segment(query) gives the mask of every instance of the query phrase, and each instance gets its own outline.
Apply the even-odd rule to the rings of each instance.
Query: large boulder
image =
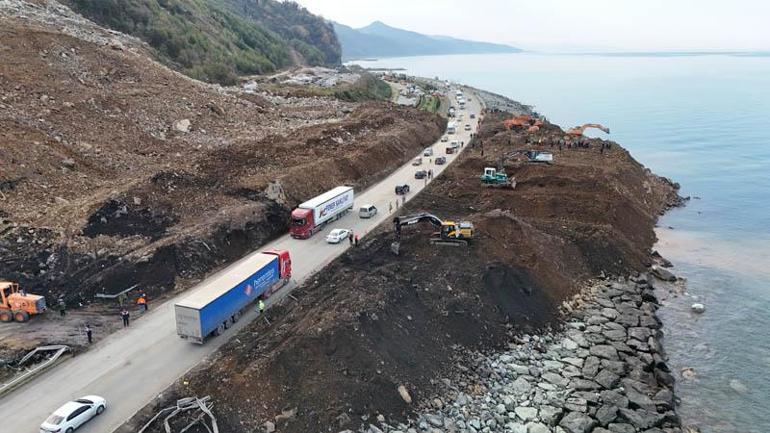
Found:
[[[596,425],[596,421],[590,417],[583,413],[575,412],[571,412],[563,418],[559,424],[561,427],[569,433],[589,433]]]

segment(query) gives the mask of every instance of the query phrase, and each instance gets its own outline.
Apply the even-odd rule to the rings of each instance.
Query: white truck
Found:
[[[293,238],[306,239],[321,230],[326,223],[342,217],[346,212],[353,208],[354,202],[354,192],[352,187],[346,186],[339,186],[299,205],[291,214],[291,220],[290,233]]]
[[[456,123],[454,122],[448,122],[447,127],[447,134],[455,134],[456,132]]]

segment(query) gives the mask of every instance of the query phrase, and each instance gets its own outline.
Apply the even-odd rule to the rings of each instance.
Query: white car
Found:
[[[471,131],[471,128],[470,124],[466,124],[464,127],[464,130],[467,131]]]
[[[107,401],[102,397],[93,395],[89,395],[76,400],[71,401],[65,404],[52,413],[40,426],[40,433],[71,433],[76,429],[94,417],[102,413],[107,408]]]
[[[443,137],[442,135],[441,142],[447,142],[448,140],[448,138],[445,134]]]
[[[333,229],[326,238],[327,243],[336,244],[341,242],[349,237],[351,230],[347,229]]]

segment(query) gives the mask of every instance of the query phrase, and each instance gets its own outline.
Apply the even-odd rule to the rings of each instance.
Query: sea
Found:
[[[764,53],[705,54],[701,53],[515,54],[432,56],[382,59],[353,62],[368,68],[402,68],[406,74],[451,80],[500,94],[529,105],[552,121],[565,127],[598,122],[610,128],[610,136],[598,131],[588,133],[621,143],[636,159],[655,172],[681,184],[681,195],[691,197],[686,207],[674,209],[661,218],[656,229],[659,240],[655,248],[674,264],[673,272],[686,279],[686,287],[677,295],[666,299],[660,313],[664,323],[665,343],[681,404],[678,410],[684,425],[697,425],[703,433],[731,432],[770,433],[770,56]],[[690,311],[692,303],[704,303],[706,311],[699,315]]]

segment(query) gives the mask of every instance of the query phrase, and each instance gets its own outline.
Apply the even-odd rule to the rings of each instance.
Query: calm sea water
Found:
[[[703,432],[770,432],[770,57],[728,56],[644,56],[546,55],[528,54],[411,57],[357,63],[367,67],[405,68],[409,74],[454,80],[498,93],[530,105],[556,123],[566,127],[595,121],[611,128],[610,138],[623,144],[638,160],[656,172],[682,184],[682,194],[695,197],[686,208],[673,210],[660,221],[658,250],[672,261],[678,274],[688,279],[687,292],[666,302],[661,314],[666,326],[666,345],[674,372],[690,367],[697,373],[693,380],[678,379],[678,395],[684,400],[679,410],[684,422],[699,425]],[[692,315],[688,309],[694,301],[704,303],[708,310],[701,316]]]

